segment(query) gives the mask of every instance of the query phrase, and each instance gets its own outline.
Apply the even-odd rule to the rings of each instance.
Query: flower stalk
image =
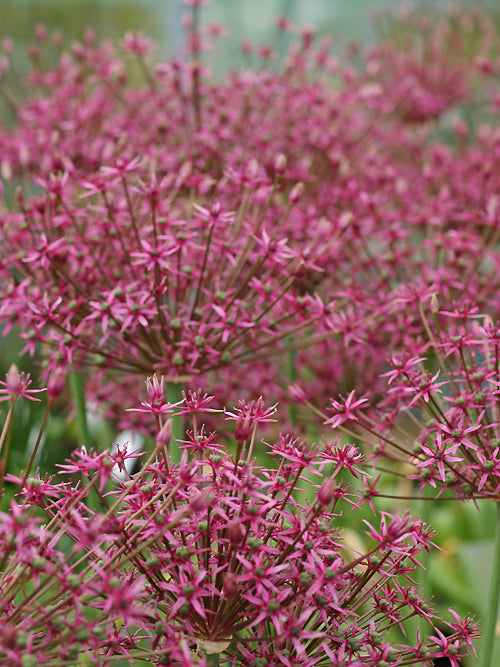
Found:
[[[496,502],[496,514],[495,537],[493,555],[492,572],[490,580],[489,595],[486,617],[484,634],[482,640],[480,655],[480,661],[481,667],[491,667],[493,663],[492,659],[495,640],[497,633],[498,613],[500,601],[500,503]]]

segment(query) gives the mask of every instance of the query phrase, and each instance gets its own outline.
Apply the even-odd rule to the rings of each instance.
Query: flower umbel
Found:
[[[361,467],[363,457],[350,446],[343,457],[340,444],[324,453],[295,441],[296,456],[279,460],[276,469],[257,466],[249,457],[233,458],[226,447],[199,449],[196,461],[170,466],[157,449],[145,460],[139,473],[124,482],[112,478],[113,460],[95,452],[82,450],[63,466],[60,481],[29,478],[19,491],[22,504],[12,503],[10,513],[0,515],[3,566],[0,582],[5,632],[0,635],[0,656],[13,663],[28,654],[38,661],[68,660],[84,651],[101,665],[111,664],[120,655],[131,661],[142,657],[155,664],[189,665],[205,664],[205,656],[213,654],[210,664],[248,664],[329,665],[341,655],[345,665],[381,665],[390,654],[392,664],[405,665],[443,655],[466,655],[477,627],[457,620],[445,646],[439,633],[416,645],[391,643],[386,630],[413,615],[430,621],[435,615],[415,591],[411,578],[419,551],[431,548],[433,533],[418,519],[385,513],[368,525],[366,550],[351,561],[346,555],[337,519],[345,502],[352,503],[357,493],[336,482],[338,474],[351,475],[352,462]],[[306,466],[321,483],[307,482],[315,500],[307,507],[297,500],[294,489]],[[258,400],[250,411],[258,410],[255,426],[276,412]],[[84,486],[67,476],[77,470],[90,481]],[[323,471],[334,456],[337,462],[334,475],[325,476]],[[93,512],[88,506],[95,491],[103,505]],[[45,526],[34,518],[35,507],[45,515]],[[204,425],[194,427],[193,442],[203,433]]]

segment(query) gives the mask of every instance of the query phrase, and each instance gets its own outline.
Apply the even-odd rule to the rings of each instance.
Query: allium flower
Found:
[[[496,319],[500,286],[498,251],[498,189],[496,118],[491,115],[491,127],[463,129],[445,110],[464,118],[463,100],[480,104],[491,97],[492,48],[498,41],[494,25],[473,10],[460,20],[451,12],[433,20],[417,13],[397,18],[397,29],[367,54],[347,54],[341,66],[329,56],[327,43],[315,44],[313,30],[305,28],[274,71],[235,71],[215,80],[201,65],[206,44],[216,32],[195,19],[187,21],[186,58],[152,66],[145,37],[127,34],[123,45],[142,63],[143,82],[128,77],[122,53],[88,38],[63,55],[52,71],[43,71],[37,59],[23,89],[25,100],[15,101],[7,69],[1,87],[15,109],[15,123],[0,132],[1,166],[7,192],[17,178],[37,184],[37,197],[17,191],[16,211],[2,217],[4,299],[0,307],[0,317],[6,328],[23,324],[27,352],[43,346],[51,333],[52,364],[90,363],[187,382],[194,374],[193,389],[210,370],[220,374],[220,392],[259,395],[261,375],[272,378],[275,396],[285,395],[284,371],[276,360],[278,350],[294,352],[294,381],[303,381],[305,394],[319,405],[336,393],[380,394],[388,349],[401,356],[425,330],[419,311],[438,293],[442,310],[450,310],[457,298],[466,299]],[[251,361],[259,368],[235,382],[234,364]],[[427,120],[440,118],[443,132],[436,136]],[[260,51],[263,64],[274,54],[267,46]],[[104,384],[101,376],[94,376],[96,394]],[[454,143],[440,139],[448,131],[458,140]],[[13,59],[11,44],[6,42],[5,59]]]
[[[31,401],[39,401],[41,400],[32,394],[35,394],[45,391],[45,389],[28,389],[32,383],[29,372],[27,375],[23,372],[19,373],[16,365],[12,363],[6,376],[6,381],[0,381],[0,401],[10,401],[15,400],[19,397],[23,397]]]
[[[353,446],[307,449],[307,445],[285,438],[296,455],[278,459],[276,468],[259,467],[248,457],[232,457],[226,447],[198,449],[196,460],[170,466],[161,442],[143,463],[140,472],[124,483],[113,479],[114,457],[83,451],[62,467],[61,480],[8,479],[21,484],[19,499],[0,519],[0,539],[3,563],[0,585],[2,604],[0,658],[12,665],[26,665],[26,656],[40,664],[74,660],[83,653],[97,665],[112,665],[120,655],[132,664],[139,659],[158,665],[333,665],[431,665],[435,656],[466,656],[478,631],[471,621],[462,622],[455,613],[446,642],[440,630],[412,645],[388,631],[403,626],[408,617],[418,617],[432,623],[438,618],[415,588],[412,579],[420,550],[431,548],[433,534],[420,520],[383,513],[368,525],[365,551],[350,559],[345,552],[338,520],[346,501],[352,503],[358,493],[334,481],[363,465],[363,458]],[[307,482],[313,501],[303,506],[294,490],[307,466],[319,483]],[[256,426],[270,412],[257,400]],[[89,483],[74,482],[66,475],[77,469]],[[334,473],[326,476],[324,470],[333,457],[337,462]],[[35,507],[46,516],[44,527],[34,516]],[[193,431],[193,441],[203,434],[203,425]],[[100,507],[92,510],[94,492],[98,494]],[[151,405],[151,415],[155,422],[159,414]],[[285,445],[270,445],[273,454]]]
[[[462,20],[463,34],[453,28],[457,18],[455,9],[451,6],[438,21],[425,12],[397,11],[383,15],[385,22],[378,20],[378,26],[383,34],[391,30],[397,32],[397,39],[383,42],[370,51],[367,69],[367,81],[372,82],[378,87],[374,102],[382,108],[384,112],[396,114],[406,123],[423,123],[437,119],[448,110],[468,98],[468,84],[477,71],[473,54],[475,47],[485,55],[475,56],[482,61],[493,45],[494,30],[487,18],[480,13],[463,11]],[[415,34],[419,34],[420,39],[415,41]],[[478,33],[482,37],[477,40]]]
[[[215,81],[203,66],[203,55],[222,30],[199,23],[202,0],[189,0],[194,13],[185,19],[186,52],[173,62],[153,65],[151,41],[128,32],[122,43],[125,59],[106,43],[98,46],[90,33],[47,72],[40,54],[48,34],[38,26],[23,101],[10,94],[12,46],[7,40],[0,64],[1,88],[16,119],[0,132],[1,172],[10,209],[2,208],[1,319],[6,330],[20,324],[27,352],[45,351],[50,402],[62,391],[62,370],[73,364],[102,367],[88,381],[95,396],[104,397],[122,420],[124,395],[134,393],[132,374],[149,375],[146,400],[126,415],[155,430],[155,446],[138,474],[115,480],[131,453],[121,448],[106,454],[84,447],[59,467],[61,480],[27,476],[7,476],[20,487],[14,503],[0,518],[1,659],[7,664],[110,663],[122,658],[171,665],[431,665],[435,657],[456,660],[472,650],[475,625],[454,615],[447,637],[439,627],[411,643],[400,634],[410,616],[438,622],[413,580],[419,552],[431,548],[432,533],[420,520],[385,512],[367,524],[365,542],[353,556],[344,546],[338,518],[344,506],[375,508],[380,489],[367,473],[364,453],[340,440],[318,445],[274,427],[276,408],[247,398],[223,413],[212,405],[235,404],[242,393],[282,397],[290,380],[294,398],[313,408],[325,426],[365,441],[377,462],[383,454],[410,465],[417,494],[429,485],[439,495],[500,500],[500,442],[498,430],[498,327],[477,321],[482,313],[497,321],[500,286],[498,134],[494,77],[497,67],[495,27],[473,12],[460,22],[452,12],[435,22],[402,15],[392,36],[365,54],[351,52],[341,64],[330,57],[325,41],[316,47],[313,30],[305,27],[281,64],[268,45],[253,50],[262,71],[241,70]],[[35,399],[27,378],[11,370],[0,390],[0,400]],[[491,126],[477,129],[464,122],[467,102],[488,103]],[[177,438],[183,461],[174,465],[167,450],[179,416],[186,415],[187,431]],[[216,400],[195,386],[217,372]],[[142,83],[127,77],[127,59],[134,56],[143,74]],[[259,448],[273,456],[276,468],[254,462]],[[164,393],[170,381],[187,386],[181,398]],[[313,407],[334,394],[328,414]],[[234,423],[235,454],[225,432]],[[11,408],[0,441],[9,433]],[[10,198],[11,183],[24,183]],[[262,426],[274,429],[261,441]],[[288,421],[299,421],[293,406]],[[387,374],[387,352],[394,356]],[[285,351],[287,364],[275,361]],[[263,65],[277,61],[271,73]]]
[[[341,401],[331,400],[331,404],[330,411],[334,413],[334,416],[325,422],[327,424],[334,428],[346,421],[357,419],[356,414],[362,404],[366,404],[368,399],[365,397],[355,400],[355,392],[353,389],[346,399],[340,397]]]
[[[243,361],[247,363],[272,349],[274,354],[287,349],[286,340],[317,322],[317,301],[302,295],[306,310],[296,308],[295,271],[309,264],[298,249],[293,251],[277,231],[266,233],[272,215],[289,215],[289,207],[282,210],[267,193],[267,183],[260,188],[233,195],[231,186],[221,180],[217,187],[226,207],[239,210],[237,214],[224,211],[219,200],[209,210],[197,204],[194,209],[171,178],[163,179],[159,201],[135,186],[136,160],[112,169],[100,169],[106,187],[98,196],[79,198],[85,184],[66,173],[65,184],[56,196],[48,186],[45,194],[5,220],[5,241],[17,257],[8,269],[22,279],[11,278],[17,286],[1,307],[4,317],[15,317],[30,339],[49,343],[53,349],[52,364],[69,355],[77,363],[94,363],[131,372],[162,372],[172,381]],[[269,282],[264,298],[252,287],[256,276]]]
[[[428,340],[413,348],[418,356],[405,359],[392,357],[392,370],[384,374],[389,385],[383,401],[377,406],[363,405],[363,411],[357,403],[344,421],[336,415],[332,420],[308,403],[328,424],[362,439],[378,460],[381,455],[407,461],[414,469],[414,473],[409,475],[418,485],[420,492],[428,485],[437,490],[437,496],[451,490],[459,499],[482,498],[498,501],[500,497],[500,442],[498,430],[498,395],[500,390],[499,361],[500,338],[498,331],[489,318],[485,318],[486,325],[480,326],[481,316],[475,311],[460,308],[454,311],[439,311],[440,321],[438,339],[432,342],[437,362],[423,355],[429,346]],[[434,373],[436,362],[441,369]]]

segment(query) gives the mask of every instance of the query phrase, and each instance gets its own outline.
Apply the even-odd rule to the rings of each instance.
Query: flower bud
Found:
[[[9,182],[12,178],[12,168],[11,164],[9,160],[4,159],[1,163],[0,168],[0,173],[3,179]]]
[[[42,43],[46,41],[48,34],[47,29],[45,25],[40,23],[35,26],[35,36],[38,42]]]
[[[300,385],[296,384],[291,384],[288,389],[290,396],[295,403],[301,403],[307,400],[306,393]]]
[[[168,447],[171,440],[172,434],[172,419],[167,419],[161,428],[156,437],[156,443],[161,446]]]
[[[247,167],[246,174],[248,178],[252,180],[256,178],[259,172],[259,164],[257,160],[253,158],[254,159],[251,159]]]
[[[335,477],[332,476],[324,480],[318,492],[317,498],[320,505],[326,506],[331,502],[334,495],[335,490],[336,486],[336,482]]]
[[[62,393],[65,385],[66,373],[61,367],[57,367],[50,375],[47,383],[47,394],[50,400],[54,400],[58,398]]]
[[[202,511],[208,508],[213,502],[215,497],[211,490],[208,488],[203,490],[194,497],[190,501],[189,505],[192,510],[197,512]]]
[[[213,218],[217,218],[219,216],[221,209],[221,205],[220,201],[216,201],[212,206],[210,211]]]
[[[274,170],[276,174],[276,175],[280,175],[284,173],[285,170],[287,165],[287,161],[286,156],[282,153],[281,153],[277,155],[277,156],[274,163]]]
[[[289,195],[289,202],[292,204],[296,204],[301,198],[303,194],[304,190],[304,185],[302,182],[298,182],[292,189]]]

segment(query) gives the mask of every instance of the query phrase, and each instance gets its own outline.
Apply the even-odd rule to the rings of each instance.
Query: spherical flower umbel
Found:
[[[500,381],[500,338],[498,326],[474,309],[460,307],[453,311],[438,311],[439,329],[431,341],[415,342],[414,349],[416,356],[391,357],[391,370],[383,374],[387,381],[387,391],[379,405],[369,405],[364,401],[353,401],[353,395],[339,401],[332,401],[333,418],[309,405],[329,426],[361,439],[376,462],[383,456],[409,463],[412,471],[405,472],[417,485],[416,495],[429,486],[428,492],[440,496],[451,492],[461,499],[486,499],[498,502],[500,495],[500,444],[497,409]],[[429,356],[429,347],[433,348],[434,358]]]
[[[25,330],[26,350],[32,352],[41,341],[51,346],[50,364],[55,367],[68,359],[80,364],[94,364],[127,372],[162,373],[170,380],[180,380],[215,369],[282,351],[298,332],[318,325],[318,305],[314,298],[301,294],[302,308],[297,308],[296,276],[299,268],[312,264],[276,230],[272,230],[272,219],[290,214],[288,205],[281,206],[268,190],[273,185],[263,178],[262,185],[233,192],[233,185],[225,180],[218,182],[218,199],[207,209],[188,198],[187,172],[182,183],[170,173],[155,185],[160,197],[152,197],[147,185],[141,183],[137,159],[113,169],[100,168],[100,191],[87,197],[88,183],[66,173],[55,193],[52,181],[40,183],[46,192],[4,220],[5,243],[11,248],[10,278],[4,272],[4,280],[10,283],[0,317],[16,320]],[[256,278],[270,286],[262,295],[255,287]]]
[[[52,365],[83,363],[151,375],[156,372],[178,381],[216,371],[230,380],[235,363],[260,362],[275,370],[276,351],[314,349],[296,356],[296,372],[305,379],[314,371],[307,393],[321,399],[354,389],[378,391],[387,348],[402,350],[423,330],[416,303],[438,293],[443,304],[465,295],[492,315],[498,310],[495,296],[500,288],[497,233],[496,117],[490,118],[492,127],[469,131],[454,145],[433,135],[431,119],[452,132],[459,124],[444,113],[478,92],[477,103],[491,91],[487,68],[496,28],[473,10],[460,22],[451,11],[435,21],[417,17],[397,22],[397,38],[336,64],[325,41],[316,45],[312,29],[305,28],[274,71],[235,71],[216,79],[203,66],[203,51],[219,30],[194,19],[186,22],[186,57],[155,65],[150,59],[151,43],[141,35],[125,35],[122,52],[88,35],[59,58],[35,58],[20,100],[14,99],[21,82],[6,65],[14,57],[11,42],[4,40],[2,88],[16,121],[0,130],[1,170],[7,193],[12,182],[34,183],[38,196],[17,189],[16,211],[2,217],[2,299],[0,319],[7,327],[21,323],[29,352],[52,343]],[[144,79],[128,77],[128,58],[138,61]],[[267,46],[254,52],[262,64],[276,55]],[[278,22],[279,33],[292,28],[284,18]],[[46,62],[57,63],[48,72],[42,68]],[[249,394],[260,394],[255,381]]]
[[[13,120],[0,129],[1,212],[0,319],[5,331],[21,325],[26,353],[45,355],[48,405],[62,394],[69,367],[103,369],[86,378],[86,390],[128,427],[124,414],[152,438],[143,455],[119,446],[104,454],[87,443],[58,465],[59,477],[33,475],[41,434],[24,474],[6,476],[12,420],[17,399],[37,400],[29,378],[12,367],[1,386],[0,401],[11,401],[0,439],[0,497],[11,498],[4,484],[17,484],[10,510],[0,514],[0,662],[13,665],[139,662],[168,665],[337,666],[431,665],[439,657],[457,667],[459,657],[473,652],[474,621],[453,616],[448,630],[415,584],[420,552],[431,550],[433,534],[424,521],[389,510],[376,514],[383,501],[385,466],[372,478],[371,464],[386,455],[411,496],[427,495],[500,501],[499,352],[500,234],[500,192],[496,28],[476,12],[444,12],[437,20],[401,13],[383,42],[368,50],[351,48],[340,62],[331,57],[326,39],[317,46],[313,29],[304,27],[282,60],[271,46],[242,49],[258,66],[215,77],[204,67],[205,55],[223,29],[201,24],[200,8],[207,0],[188,0],[182,51],[172,62],[154,64],[152,41],[129,32],[116,49],[88,33],[64,53],[60,35],[53,36],[54,59],[46,29],[37,26],[28,76],[20,80],[9,39],[2,42],[0,89]],[[342,513],[346,507],[375,514],[359,530],[360,544],[349,544]],[[146,397],[128,412],[123,410],[124,397],[147,375]],[[325,428],[312,445],[308,422],[299,418],[311,406]],[[296,402],[280,420],[275,405],[286,394]],[[469,101],[489,124],[476,128]],[[137,454],[141,470],[132,474],[125,463]],[[278,33],[295,30],[287,19],[279,20]],[[424,621],[415,638],[406,621]],[[496,604],[493,594],[490,635],[494,635]]]
[[[111,665],[119,655],[131,661],[142,658],[153,664],[185,665],[210,664],[324,665],[341,664],[353,666],[432,664],[433,657],[466,655],[476,631],[474,624],[453,617],[446,644],[440,631],[413,646],[402,638],[397,642],[386,633],[414,615],[431,623],[438,618],[413,585],[412,577],[420,550],[432,548],[433,533],[418,519],[384,513],[368,524],[365,551],[348,557],[337,520],[344,506],[364,502],[356,490],[335,479],[359,473],[364,457],[348,445],[344,456],[340,445],[306,451],[306,444],[286,438],[269,448],[275,454],[286,445],[296,455],[276,460],[276,467],[260,467],[247,455],[248,443],[243,446],[244,456],[233,457],[220,436],[218,448],[196,449],[196,460],[171,466],[160,441],[136,475],[125,481],[113,480],[114,457],[123,458],[124,453],[103,455],[93,451],[77,453],[62,469],[60,480],[7,478],[22,485],[9,514],[0,515],[0,539],[5,566],[0,577],[4,632],[0,634],[0,657],[14,665],[26,653],[43,664],[85,653],[98,664]],[[313,502],[303,505],[295,487],[307,468],[313,480],[306,483]],[[76,469],[88,483],[73,482],[67,475]],[[89,510],[92,493],[99,495],[101,509]],[[37,507],[46,517],[44,527],[31,515]],[[191,436],[194,443],[205,427],[198,425]],[[195,405],[198,417],[213,408]],[[325,474],[332,460],[336,461],[335,471]],[[151,419],[159,416],[151,405]],[[259,399],[259,411],[267,414]],[[255,429],[247,437],[256,440]]]

